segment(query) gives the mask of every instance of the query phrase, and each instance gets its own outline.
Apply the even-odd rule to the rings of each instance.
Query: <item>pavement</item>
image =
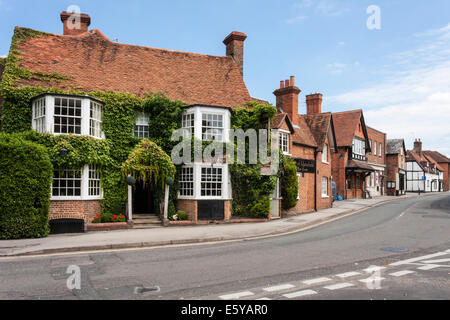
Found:
[[[266,222],[250,223],[237,223],[189,226],[174,226],[163,228],[141,229],[132,229],[112,231],[102,231],[88,232],[81,234],[73,234],[51,235],[45,238],[38,239],[0,240],[0,257],[15,256],[24,256],[89,251],[152,247],[224,241],[234,241],[286,234],[308,229],[382,204],[387,202],[436,195],[437,193],[418,194],[407,194],[399,197],[385,196],[374,197],[373,199],[353,199],[334,202],[333,207],[316,212]]]

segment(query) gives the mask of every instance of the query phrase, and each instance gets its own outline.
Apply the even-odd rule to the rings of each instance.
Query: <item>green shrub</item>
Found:
[[[0,239],[11,239],[44,237],[48,235],[49,231],[48,215],[49,211],[49,205],[53,168],[46,149],[42,146],[32,142],[22,139],[15,135],[0,133]]]
[[[188,220],[188,215],[185,211],[181,210],[178,210],[176,214],[177,215],[177,219],[180,220]]]
[[[293,207],[297,204],[298,190],[299,192],[298,186],[297,167],[295,162],[292,158],[285,157],[283,161],[283,168],[284,166],[283,174],[280,180],[282,200],[282,205],[283,209],[289,209]]]

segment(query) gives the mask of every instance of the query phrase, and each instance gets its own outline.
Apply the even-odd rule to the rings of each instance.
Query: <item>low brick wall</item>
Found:
[[[118,222],[116,223],[88,223],[86,227],[87,231],[108,231],[115,230],[128,229],[129,227],[127,222]]]

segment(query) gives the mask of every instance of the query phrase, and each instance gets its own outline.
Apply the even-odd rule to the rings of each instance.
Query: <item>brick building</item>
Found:
[[[244,53],[244,42],[247,36],[240,32],[233,32],[224,39],[225,56],[215,56],[117,43],[110,40],[98,30],[88,30],[91,20],[87,14],[75,15],[80,21],[79,29],[69,25],[71,14],[62,11],[61,16],[63,34],[40,33],[33,30],[17,27],[14,33],[19,34],[23,31],[31,32],[35,35],[21,41],[15,49],[20,51],[19,67],[41,74],[59,74],[65,77],[49,83],[37,77],[19,79],[18,86],[48,87],[67,91],[74,89],[86,92],[95,91],[128,93],[142,98],[146,93],[162,92],[171,100],[180,100],[187,104],[182,121],[184,127],[192,130],[195,137],[202,140],[212,140],[204,134],[206,128],[214,128],[219,140],[227,143],[229,136],[223,133],[231,127],[231,109],[252,100],[243,79]],[[32,114],[30,118],[30,128],[42,133],[83,135],[98,139],[110,139],[102,131],[104,102],[88,96],[47,93],[30,99]],[[227,163],[216,163],[200,162],[182,167],[182,185],[179,197],[179,207],[185,209],[192,220],[230,219],[231,187]],[[100,209],[100,202],[103,195],[98,168],[88,165],[76,170],[61,168],[54,173],[51,198],[50,219],[77,218],[88,222]],[[148,138],[149,116],[143,113],[137,115],[134,136],[138,138]],[[147,214],[145,191],[142,195],[133,194],[134,199],[143,198],[136,209]],[[1,63],[0,73],[4,69]],[[203,179],[209,183],[202,183]]]
[[[337,188],[337,194],[346,199],[363,197],[366,178],[376,171],[369,163],[367,155],[371,150],[369,139],[368,130],[365,124],[362,109],[349,111],[334,113],[332,114],[336,133],[337,153],[332,154],[332,176]]]
[[[450,158],[449,158],[442,154],[436,151],[431,151],[427,150],[429,151],[423,151],[424,155],[435,162],[442,168],[443,172],[443,191],[449,191],[450,189],[449,185],[450,175]]]
[[[387,195],[393,196],[397,196],[405,194],[406,190],[406,149],[405,144],[403,139],[388,139],[386,143],[386,189]]]
[[[289,213],[304,213],[331,207],[332,202],[331,191],[331,158],[336,149],[336,140],[334,132],[333,118],[331,113],[321,113],[322,94],[314,94],[306,96],[307,109],[305,114],[299,114],[298,105],[300,90],[295,84],[295,79],[292,75],[290,80],[281,81],[278,89],[274,91],[278,113],[275,119],[273,129],[279,132],[281,148],[285,154],[296,160],[298,171],[299,194],[297,204]]]
[[[369,191],[371,196],[378,196],[386,194],[385,190],[386,184],[385,180],[386,168],[386,134],[380,131],[367,126],[367,131],[369,139],[370,151],[366,154],[367,158],[367,163],[372,166],[375,171],[370,174],[365,180],[366,186],[366,190]]]

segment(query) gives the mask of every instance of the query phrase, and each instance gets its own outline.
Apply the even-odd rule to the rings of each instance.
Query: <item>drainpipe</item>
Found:
[[[314,152],[314,173],[315,177],[314,182],[314,209],[316,213],[317,211],[317,156],[318,152],[316,149]]]

